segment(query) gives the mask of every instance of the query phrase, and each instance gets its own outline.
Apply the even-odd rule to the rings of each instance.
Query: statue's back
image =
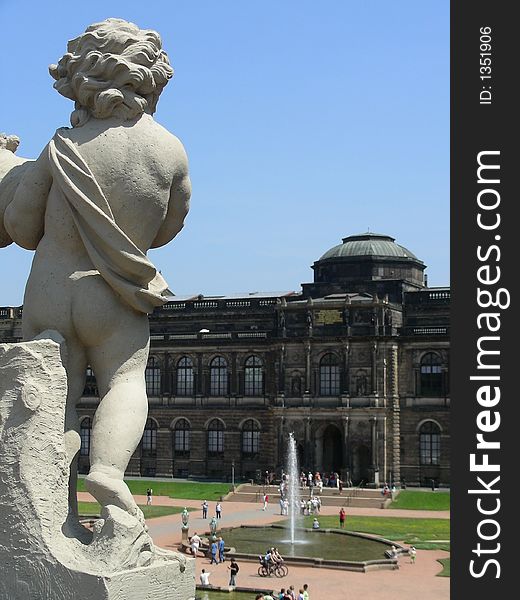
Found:
[[[84,127],[62,130],[64,136],[72,141],[91,171],[109,204],[116,223],[144,253],[149,249],[166,215],[172,185],[181,174],[185,153],[179,141],[146,114],[135,121],[122,123],[116,119],[90,120]],[[63,222],[55,232],[52,224],[56,222],[54,210],[60,211],[64,208],[56,205],[51,201],[48,207],[46,234],[62,236]]]

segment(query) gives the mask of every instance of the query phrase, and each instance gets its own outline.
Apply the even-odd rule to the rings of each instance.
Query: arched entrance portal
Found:
[[[297,448],[298,466],[300,471],[304,469],[306,467],[304,457],[304,447],[302,443],[297,443]]]
[[[316,431],[316,469],[321,472],[325,473],[336,472],[340,473],[344,467],[344,462],[343,443],[341,431],[337,426],[330,424]]]
[[[343,466],[342,445],[341,433],[338,428],[332,425],[328,425],[324,431],[323,436],[323,468],[324,472],[340,472]]]
[[[367,483],[370,479],[370,449],[365,445],[360,444],[355,446],[353,449],[352,479],[355,484],[359,484],[363,482]]]

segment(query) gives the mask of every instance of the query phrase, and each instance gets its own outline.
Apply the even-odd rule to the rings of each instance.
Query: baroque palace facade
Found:
[[[177,296],[150,315],[151,347],[146,376],[150,415],[139,447],[130,461],[127,475],[193,477],[231,480],[232,469],[237,478],[256,478],[266,471],[282,471],[288,432],[295,433],[302,468],[323,472],[338,471],[344,480],[371,485],[386,482],[411,485],[450,484],[449,312],[450,288],[427,288],[424,263],[389,236],[369,233],[347,237],[313,264],[314,282],[302,284],[301,292],[256,293],[226,296]],[[94,373],[88,369],[84,395],[78,407],[81,440],[80,471],[87,472],[91,425],[98,399]],[[0,341],[12,342],[21,340],[21,308],[0,308]]]

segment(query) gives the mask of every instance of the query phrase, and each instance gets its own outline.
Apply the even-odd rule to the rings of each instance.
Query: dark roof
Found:
[[[333,247],[321,256],[319,260],[368,256],[390,258],[403,258],[421,262],[411,251],[395,242],[395,238],[387,235],[369,232],[350,236],[343,239],[343,243]]]
[[[260,299],[267,299],[287,297],[295,294],[296,292],[290,290],[288,291],[260,292],[248,292],[217,295],[192,294],[186,295],[174,295],[169,298],[169,302],[216,300],[230,300],[255,298]]]

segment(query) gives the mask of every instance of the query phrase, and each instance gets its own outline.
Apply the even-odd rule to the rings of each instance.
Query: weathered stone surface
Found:
[[[70,354],[64,365],[67,373],[68,395],[65,417],[69,453],[73,451],[79,423],[76,408],[84,388],[87,365],[94,370],[103,400],[93,422],[90,452],[90,469],[85,485],[102,506],[115,505],[142,521],[142,516],[123,479],[129,460],[141,440],[148,412],[144,373],[148,359],[149,331],[147,315],[172,297],[165,280],[147,256],[148,250],[169,243],[181,229],[188,210],[191,188],[185,151],[180,141],[152,118],[161,92],[174,73],[158,33],[119,19],[109,19],[89,26],[85,32],[67,43],[67,52],[49,69],[56,91],[75,102],[70,128],[60,127],[35,161],[15,157],[16,137],[0,135],[0,247],[14,243],[35,253],[24,299],[23,337],[29,341],[48,329],[61,331]],[[75,510],[75,469],[70,482],[70,509]]]
[[[0,345],[0,507],[0,563],[3,567],[0,582],[0,598],[12,600],[127,600],[131,598],[171,600],[186,600],[195,596],[194,561],[176,553],[156,548],[142,523],[123,509],[110,505],[103,508],[102,518],[91,532],[81,526],[69,513],[67,500],[70,456],[76,452],[79,441],[75,432],[64,433],[65,408],[67,395],[67,380],[61,354],[65,354],[63,339],[55,332],[45,332],[40,339],[24,343]]]

